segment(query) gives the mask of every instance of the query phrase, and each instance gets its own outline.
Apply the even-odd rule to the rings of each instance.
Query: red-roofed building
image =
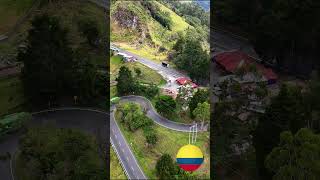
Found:
[[[181,77],[181,78],[176,79],[176,82],[180,85],[185,85],[187,83],[191,82],[191,79],[185,77]]]
[[[267,80],[268,84],[272,84],[276,82],[278,78],[278,77],[271,68],[268,68],[263,65],[258,63],[251,57],[244,53],[240,51],[234,51],[230,52],[225,52],[218,54],[214,57],[214,61],[221,67],[226,71],[230,73],[235,73],[238,68],[242,66],[246,66],[252,64],[256,66],[258,72],[260,72],[266,80]]]

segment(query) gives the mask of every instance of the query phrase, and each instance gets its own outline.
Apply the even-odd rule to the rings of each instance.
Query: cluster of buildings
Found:
[[[229,74],[232,79],[242,84],[245,83],[261,82],[265,82],[269,85],[274,84],[277,82],[278,78],[277,74],[270,68],[266,67],[263,65],[259,63],[253,58],[246,54],[238,50],[234,51],[226,52],[223,52],[218,54],[214,56],[213,60],[219,67],[221,69],[228,74]],[[239,69],[242,69],[243,73],[241,78],[235,75]],[[252,72],[252,67],[255,67],[253,68],[255,72]]]
[[[239,83],[242,93],[246,93],[248,97],[249,104],[247,104],[245,109],[251,111],[261,113],[265,113],[265,104],[269,99],[269,95],[273,95],[272,91],[273,92],[277,90],[277,81],[279,81],[278,75],[270,68],[260,63],[255,59],[251,57],[245,53],[238,50],[233,51],[223,52],[214,56],[213,60],[216,66],[215,67],[219,72],[217,76],[218,83],[214,85],[213,89],[218,95],[222,89],[217,85],[227,80],[228,82],[235,83]],[[267,96],[261,99],[257,97],[256,93],[256,89],[261,87],[257,83],[264,82],[267,86]]]

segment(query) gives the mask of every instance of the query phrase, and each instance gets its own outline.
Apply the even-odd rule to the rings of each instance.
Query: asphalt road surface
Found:
[[[138,55],[122,49],[120,48],[119,48],[121,53],[125,53],[129,55],[137,58],[137,61],[143,64],[156,71],[160,74],[164,76],[168,79],[176,79],[180,77],[188,77],[187,75],[173,68],[169,67],[164,67],[160,64],[162,63],[157,63],[153,61],[146,58],[144,58]]]
[[[214,28],[213,27],[210,31],[211,45],[215,50],[215,54],[226,51],[239,50],[243,51],[244,52],[253,57],[258,57],[253,47],[249,41],[244,39],[245,38],[237,37],[237,36],[230,33],[221,31]]]
[[[116,108],[114,104],[111,108],[110,123],[110,140],[118,156],[128,178],[129,179],[147,179],[140,167],[137,161],[125,139],[121,131],[116,122],[114,115]],[[157,124],[169,129],[177,131],[185,132],[189,132],[192,124],[183,124],[174,122],[167,119],[158,114],[154,108],[149,100],[143,97],[139,96],[124,96],[126,97],[121,97],[120,102],[134,102],[140,104],[147,112],[147,116],[153,120]]]
[[[93,110],[73,108],[66,108],[52,111],[38,113],[33,115],[33,119],[26,125],[29,127],[35,127],[43,125],[50,124],[60,128],[72,128],[79,129],[90,134],[104,138],[108,137],[109,130],[107,127],[107,121],[109,117],[109,114],[105,112]],[[8,152],[13,155],[18,148],[18,141],[20,137],[24,133],[20,132],[16,132],[5,137],[0,141],[0,154],[4,154]],[[0,161],[0,174],[1,180],[12,180],[10,164],[10,160],[6,161]]]

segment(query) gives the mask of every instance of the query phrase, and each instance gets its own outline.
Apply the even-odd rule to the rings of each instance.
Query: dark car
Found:
[[[163,67],[169,67],[169,63],[165,61],[163,61],[162,64]]]

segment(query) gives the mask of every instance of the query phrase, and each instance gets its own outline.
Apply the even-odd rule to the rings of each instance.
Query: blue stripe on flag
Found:
[[[202,164],[203,160],[203,158],[178,158],[176,159],[178,164]]]

